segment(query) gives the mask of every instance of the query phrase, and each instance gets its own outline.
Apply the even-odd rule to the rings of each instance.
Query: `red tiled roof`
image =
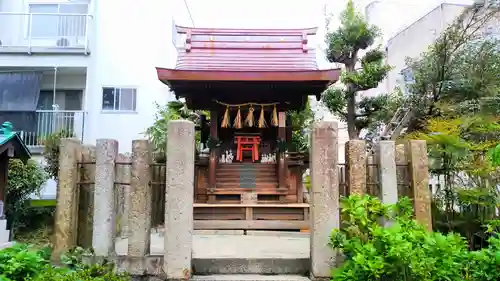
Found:
[[[308,47],[308,36],[316,33],[317,28],[276,30],[270,29],[222,29],[200,28],[189,28],[176,26],[179,34],[186,34],[185,46],[180,49],[175,70],[204,71],[310,71],[318,70],[314,48]]]

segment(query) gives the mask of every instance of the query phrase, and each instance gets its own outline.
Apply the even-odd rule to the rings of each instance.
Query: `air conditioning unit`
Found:
[[[56,45],[59,47],[68,47],[70,44],[69,40],[65,38],[61,38],[57,40]]]

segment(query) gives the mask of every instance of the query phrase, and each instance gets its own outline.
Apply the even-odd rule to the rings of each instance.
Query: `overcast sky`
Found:
[[[223,27],[246,28],[286,28],[320,26],[324,25],[324,8],[326,4],[329,10],[337,15],[345,6],[346,0],[309,0],[305,1],[293,0],[186,0],[190,9],[192,17],[197,27]],[[387,17],[398,26],[418,16],[422,16],[425,11],[436,6],[444,0],[378,0],[382,2],[394,3],[397,7],[403,5],[408,7],[407,11],[400,10],[400,13],[394,13],[388,10]],[[360,10],[375,0],[354,0]],[[455,0],[451,2],[469,3],[473,0]]]
[[[318,36],[310,38],[309,46],[322,46],[317,50],[324,49],[323,43],[325,20],[325,6],[326,12],[333,15],[332,28],[338,24],[337,20],[340,13],[345,7],[347,0],[310,0],[304,1],[294,0],[178,0],[179,5],[184,6],[187,2],[191,16],[178,14],[175,19],[177,24],[188,26],[192,26],[194,21],[195,27],[230,28],[292,28],[319,27]],[[382,44],[389,38],[443,2],[462,3],[471,3],[473,0],[378,0],[378,8],[374,12],[371,21],[381,28],[384,36]],[[364,14],[366,6],[376,0],[354,0],[358,10]],[[331,68],[330,64],[326,62],[323,55],[318,52],[317,60],[320,68]],[[183,6],[179,10],[185,10]]]
[[[320,45],[323,41],[325,20],[325,4],[327,8],[327,12],[332,14],[336,19],[345,6],[347,0],[263,0],[178,0],[181,5],[187,2],[195,27],[230,28],[293,28],[320,27],[317,38],[311,38],[310,44]],[[384,35],[384,41],[418,19],[443,2],[465,4],[470,4],[474,0],[377,0],[383,4],[376,12],[376,16],[372,20],[381,28]],[[364,14],[366,6],[375,0],[354,0],[358,10]],[[188,26],[194,25],[187,15],[175,17],[177,24]],[[317,57],[318,66],[323,69],[332,67],[319,51]],[[326,119],[332,119],[332,114],[316,112]],[[333,28],[338,22],[332,21]]]

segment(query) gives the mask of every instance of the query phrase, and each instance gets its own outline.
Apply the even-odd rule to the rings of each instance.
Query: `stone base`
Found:
[[[194,234],[197,235],[244,235],[244,230],[194,230]]]
[[[7,221],[5,220],[0,220],[0,245],[2,245],[8,242],[9,242],[10,235],[10,231],[8,230],[7,229]]]
[[[199,281],[255,281],[296,281],[310,281],[310,279],[306,277],[298,275],[276,275],[272,276],[266,275],[243,275],[237,274],[239,275],[219,275],[197,276],[193,276],[190,280]]]
[[[246,259],[224,258],[218,258],[216,259],[193,259],[192,262],[195,275],[196,274],[204,275],[215,274],[222,274],[226,275],[231,274],[254,274],[277,275],[283,274],[286,275],[292,274],[305,275],[309,272],[310,264],[309,259],[266,258],[258,259]]]
[[[235,275],[196,275],[192,276],[189,280],[196,281],[310,281],[312,280],[304,276],[296,275],[266,275],[244,274],[237,274]],[[132,281],[165,281],[163,280],[172,281],[185,281],[187,280],[169,279],[164,279],[154,276],[132,276]],[[328,279],[324,281],[329,281]]]
[[[228,275],[248,274],[261,275],[299,275],[304,276],[309,273],[310,263],[309,259],[266,258],[257,259],[219,258],[196,258],[192,260],[193,273],[204,276],[221,274]],[[162,272],[163,256],[130,257],[126,256],[116,256],[108,259],[116,264],[118,271],[125,271],[136,276],[154,276],[162,278],[164,277]],[[104,258],[88,257],[85,262],[92,263],[102,261]]]
[[[332,280],[331,278],[327,277],[318,277],[310,276],[309,280],[314,281],[328,281]]]
[[[269,231],[261,230],[263,231],[258,230],[254,231],[255,230],[247,230],[245,235],[254,236],[268,236],[289,237],[297,237],[308,238],[310,237],[310,233],[302,232],[282,231]]]

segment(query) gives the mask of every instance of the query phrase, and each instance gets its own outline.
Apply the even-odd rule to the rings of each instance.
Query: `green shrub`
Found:
[[[74,137],[74,134],[65,130],[60,131],[55,133],[48,136],[44,141],[44,150],[43,154],[45,162],[45,170],[49,175],[49,176],[57,180],[59,168],[59,159],[60,145],[61,139],[66,138],[70,138]]]
[[[114,281],[129,281],[130,277],[126,274],[117,273],[114,268],[114,264],[107,261],[94,264],[85,264],[83,261],[83,255],[92,253],[79,248],[76,248],[62,256],[61,260],[64,265],[63,267],[56,267],[50,264],[50,250],[46,249],[38,250],[23,244],[17,244],[13,247],[0,250],[0,281],[16,281],[20,280],[37,281]]]
[[[47,251],[41,250],[36,250],[31,248],[27,245],[17,244],[12,247],[4,249],[0,251],[0,280],[24,280],[41,274],[48,267],[48,256]]]
[[[36,194],[40,192],[43,185],[49,177],[41,166],[35,161],[29,160],[25,163],[16,159],[9,160],[8,181],[8,186],[6,190],[6,213],[10,229],[16,230],[27,227],[29,226],[29,222],[23,220],[28,215],[30,202],[29,197],[32,194]]]
[[[444,280],[455,281],[479,281],[500,280],[500,239],[491,237],[489,247],[478,251],[469,251],[465,239],[459,235],[451,233],[446,235],[436,232],[429,232],[412,219],[412,205],[410,200],[406,198],[401,199],[396,205],[383,205],[379,199],[367,196],[351,196],[342,200],[341,205],[341,228],[332,232],[330,245],[335,248],[340,249],[345,256],[345,262],[332,273],[333,280],[346,281],[362,280],[366,281],[377,280],[398,281],[402,280],[423,281],[439,281]]]
[[[478,251],[474,251],[469,254],[468,258],[469,262],[467,266],[466,275],[464,280],[477,280],[492,281],[496,281],[500,280],[500,239],[497,237],[493,237],[488,240],[489,244],[489,248],[484,248]]]

